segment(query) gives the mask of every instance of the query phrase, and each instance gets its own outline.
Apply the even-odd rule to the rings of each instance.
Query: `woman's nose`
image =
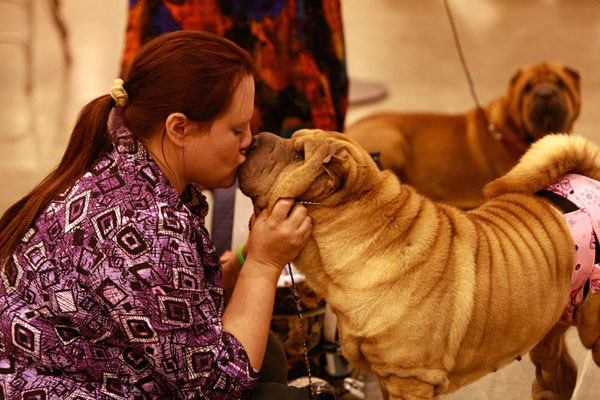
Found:
[[[243,148],[249,148],[251,144],[252,140],[252,134],[250,130],[249,129],[244,132],[240,145]]]

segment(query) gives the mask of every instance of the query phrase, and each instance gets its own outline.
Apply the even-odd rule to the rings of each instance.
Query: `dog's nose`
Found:
[[[549,100],[553,98],[558,96],[558,92],[555,86],[551,84],[543,84],[538,87],[538,89],[535,95],[540,99],[545,100]]]
[[[249,150],[252,150],[257,148],[262,147],[270,143],[271,143],[271,147],[273,145],[274,139],[278,139],[280,137],[269,132],[261,132],[253,137],[250,145]]]

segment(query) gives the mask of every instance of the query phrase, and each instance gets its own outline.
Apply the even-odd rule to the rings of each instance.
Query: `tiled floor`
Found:
[[[53,27],[47,0],[33,0],[34,6],[34,87],[31,98],[24,95],[24,58],[17,46],[0,43],[0,213],[43,177],[58,161],[78,111],[88,101],[107,92],[118,70],[123,41],[127,0],[62,0],[63,14],[69,30],[74,63],[68,72],[64,67],[58,35]],[[449,0],[465,54],[480,101],[484,104],[504,94],[509,79],[520,66],[545,60],[561,62],[578,70],[582,76],[582,111],[575,125],[576,133],[600,142],[600,131],[596,129],[600,104],[600,2],[594,0]],[[464,111],[473,106],[466,79],[459,61],[442,0],[342,0],[349,72],[354,80],[370,80],[385,84],[389,96],[375,103],[351,106],[347,116],[348,123],[378,109],[426,110],[455,112]],[[533,373],[533,365],[525,358],[443,399],[509,400],[528,399]],[[600,371],[580,344],[575,331],[569,331],[568,343],[580,369],[580,377],[574,400],[600,399]],[[15,2],[0,1],[0,31],[27,32],[23,10]],[[380,399],[376,382],[368,381],[367,400]]]

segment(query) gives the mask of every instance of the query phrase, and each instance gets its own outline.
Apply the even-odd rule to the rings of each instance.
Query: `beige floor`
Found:
[[[122,47],[127,5],[127,0],[63,0],[63,14],[69,30],[74,60],[70,71],[65,71],[58,36],[52,25],[47,0],[34,0],[33,36],[34,88],[31,98],[24,94],[24,58],[18,47],[0,42],[0,213],[49,172],[59,159],[78,111],[89,99],[106,93],[117,74]],[[466,57],[480,101],[484,104],[503,94],[509,79],[520,66],[545,60],[561,62],[578,70],[582,76],[583,108],[574,130],[578,134],[600,142],[600,133],[596,128],[600,103],[600,75],[597,67],[600,63],[600,2],[595,0],[450,0]],[[347,123],[378,109],[429,110],[454,112],[468,110],[473,104],[454,44],[442,0],[342,0],[349,71],[354,80],[372,80],[386,85],[389,95],[381,101],[349,107]],[[445,398],[494,400],[527,399],[534,369],[526,358]],[[578,341],[576,332],[570,331],[568,342],[580,368],[580,377],[574,400],[600,399],[600,372]],[[0,1],[0,31],[26,32],[26,21],[17,1]],[[369,382],[367,399],[380,399],[375,382]]]

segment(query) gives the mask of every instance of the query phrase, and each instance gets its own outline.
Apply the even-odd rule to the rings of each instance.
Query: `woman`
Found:
[[[111,92],[92,101],[82,110],[59,167],[0,218],[0,257],[2,261],[0,293],[0,399],[46,399],[247,398],[255,388],[265,351],[277,279],[283,266],[297,255],[311,233],[311,222],[303,206],[281,199],[270,212],[259,214],[243,251],[221,266],[202,222],[208,207],[200,190],[232,186],[251,140],[250,126],[254,97],[254,65],[250,56],[230,41],[202,32],[182,31],[158,37],[143,47],[133,62],[125,81],[116,80]],[[285,387],[290,398],[308,398],[305,391]],[[118,111],[112,120],[118,127],[107,134],[107,121],[114,106]]]

